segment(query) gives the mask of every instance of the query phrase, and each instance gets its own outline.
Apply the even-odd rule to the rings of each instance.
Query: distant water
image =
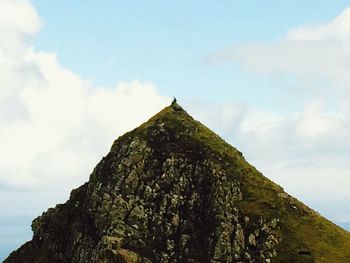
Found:
[[[31,223],[33,217],[27,216],[20,215],[22,216],[0,216],[0,262],[2,262],[12,251],[16,249],[21,245],[32,238]]]

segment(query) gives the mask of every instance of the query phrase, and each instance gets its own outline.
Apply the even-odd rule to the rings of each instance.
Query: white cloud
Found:
[[[319,25],[307,26],[302,26],[292,30],[288,33],[287,38],[290,39],[305,40],[312,41],[330,39],[338,39],[342,40],[350,37],[350,7],[348,7],[337,17],[332,21],[328,23]]]
[[[40,29],[41,23],[37,13],[31,4],[29,0],[2,0],[0,3],[0,63],[1,66],[0,71],[0,77],[3,81],[8,79],[11,84],[14,79],[10,79],[12,75],[8,74],[12,72],[5,72],[3,66],[6,65],[11,65],[19,70],[20,70],[22,65],[18,64],[18,61],[25,51],[26,47],[23,39],[36,33]]]
[[[265,175],[282,186],[290,193],[331,219],[336,221],[350,216],[350,208],[347,204],[350,197],[348,189],[350,182],[350,166],[348,161],[350,157],[350,126],[341,114],[327,111],[321,101],[313,101],[302,111],[294,115],[286,116],[237,104],[219,105],[197,104],[187,106],[190,113],[216,132],[221,135],[229,142],[243,152],[246,159]],[[226,119],[223,108],[230,108],[235,117],[230,119],[229,125],[222,125]],[[338,205],[330,205],[332,202]]]
[[[278,114],[248,107],[232,126],[241,127],[225,138],[239,147],[251,162],[267,176],[284,186],[286,190],[303,200],[333,219],[350,218],[350,208],[347,204],[350,197],[348,189],[350,182],[350,166],[348,165],[350,157],[350,53],[350,6],[333,20],[327,23],[316,25],[304,25],[289,31],[284,38],[272,43],[258,43],[250,45],[238,46],[219,52],[211,57],[212,61],[222,63],[236,63],[253,73],[265,76],[283,89],[294,89],[291,93],[305,100],[305,93],[301,87],[307,88],[312,97],[303,107],[291,114]],[[293,87],[289,86],[287,80],[290,76],[294,78],[297,84],[293,83]],[[339,204],[336,206],[329,206],[331,202]]]
[[[55,54],[51,53],[39,52],[27,44],[26,38],[36,33],[40,27],[40,19],[29,0],[1,0],[0,5],[0,169],[0,206],[3,214],[26,213],[35,214],[44,209],[66,199],[70,190],[85,181],[100,158],[107,153],[112,143],[118,136],[140,124],[170,102],[169,98],[159,95],[151,83],[137,81],[123,82],[112,88],[96,87],[60,65]],[[30,205],[21,205],[24,200]]]
[[[320,101],[316,101],[309,104],[301,115],[297,123],[297,131],[300,137],[304,138],[308,140],[319,139],[323,137],[330,137],[334,138],[343,135],[347,133],[345,125],[345,120],[341,113],[336,114],[326,113],[322,112],[324,106],[324,102]]]
[[[246,109],[244,105],[238,103],[216,104],[211,104],[200,102],[196,102],[192,101],[192,102],[185,105],[186,110],[196,119],[203,121],[205,125],[220,132],[221,135],[227,137],[236,132],[239,127],[235,125],[237,123],[241,121]]]
[[[241,124],[240,128],[242,133],[254,133],[259,136],[264,137],[266,136],[269,137],[270,132],[281,126],[282,122],[284,121],[282,116],[280,116],[271,112],[265,111],[261,111],[263,110],[258,111],[254,110],[256,111],[249,111],[246,115]]]
[[[212,61],[221,62],[238,63],[245,68],[256,73],[270,76],[284,74],[291,74],[298,77],[308,84],[309,89],[321,90],[324,86],[325,82],[329,82],[333,87],[334,94],[340,97],[346,96],[350,99],[350,90],[349,88],[350,78],[350,7],[342,12],[336,19],[327,23],[313,26],[301,26],[288,32],[285,37],[273,43],[259,43],[250,45],[238,46],[219,52],[212,57]]]
[[[32,34],[36,33],[39,29],[41,23],[36,11],[31,4],[29,0],[2,0],[0,3],[0,30],[1,34],[5,33],[18,34]]]
[[[154,86],[149,83],[134,81],[122,83],[113,88],[95,87],[72,72],[61,67],[55,54],[36,51],[27,45],[26,38],[35,34],[40,28],[40,18],[28,0],[3,0],[0,4],[0,39],[5,40],[0,43],[0,207],[8,214],[22,213],[36,214],[44,209],[66,199],[71,188],[79,185],[86,180],[93,167],[108,150],[113,140],[119,135],[136,126],[169,103],[169,99],[158,94]],[[348,94],[350,50],[349,23],[350,12],[347,8],[337,19],[327,24],[315,26],[303,26],[289,32],[284,39],[272,44],[260,44],[236,48],[220,54],[219,59],[242,64],[257,73],[271,75],[283,73],[296,75],[304,79],[326,80],[332,84],[330,90],[339,92],[339,109],[330,111],[327,107],[328,102],[326,97],[311,102],[304,108],[292,115],[284,115],[235,103],[211,105],[200,103],[192,103],[187,107],[190,113],[220,134],[244,153],[251,162],[270,178],[281,184],[291,193],[312,204],[317,202],[317,208],[333,218],[349,218],[350,210],[343,209],[341,213],[328,205],[330,200],[345,204],[350,197],[347,187],[350,183],[348,160],[350,156],[350,132],[348,102]]]

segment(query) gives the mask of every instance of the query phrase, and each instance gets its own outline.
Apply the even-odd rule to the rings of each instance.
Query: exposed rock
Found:
[[[249,237],[248,241],[249,239],[249,244],[253,246],[257,246],[256,245],[255,235],[254,234],[250,234]]]
[[[89,181],[77,189],[73,190],[68,201],[48,210],[32,222],[33,239],[11,254],[5,263],[34,263],[48,262],[53,263],[88,263],[184,262],[288,262],[292,259],[296,262],[347,262],[350,257],[350,235],[323,218],[300,202],[283,192],[282,188],[271,182],[246,162],[241,153],[201,124],[195,121],[174,101],[171,106],[165,109],[140,127],[122,136],[115,141],[109,154],[101,160],[91,175]]]

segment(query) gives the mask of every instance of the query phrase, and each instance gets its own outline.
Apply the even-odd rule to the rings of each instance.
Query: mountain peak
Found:
[[[33,221],[33,239],[11,254],[5,262],[58,262],[196,262],[347,262],[350,256],[350,234],[330,222],[294,198],[284,192],[282,188],[265,177],[245,160],[241,153],[199,122],[195,120],[175,101],[142,125],[118,138],[113,144],[111,150],[95,168],[88,182],[72,191],[69,201],[52,208]]]

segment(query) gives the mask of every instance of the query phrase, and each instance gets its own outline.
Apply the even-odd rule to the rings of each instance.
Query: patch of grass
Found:
[[[285,194],[282,187],[274,183],[265,177],[245,160],[241,152],[227,143],[217,135],[199,122],[190,117],[177,103],[165,108],[146,123],[119,138],[119,140],[125,140],[132,136],[146,137],[148,128],[156,124],[166,123],[170,129],[176,132],[189,134],[194,144],[198,144],[208,149],[208,152],[213,152],[215,156],[210,156],[207,158],[221,158],[222,162],[226,162],[232,169],[233,174],[240,182],[243,199],[238,205],[242,213],[252,218],[257,218],[261,216],[268,219],[278,218],[280,221],[280,228],[278,231],[281,241],[277,249],[278,256],[272,260],[275,262],[350,262],[350,234],[318,214],[294,198],[288,197],[282,198],[279,194]]]

